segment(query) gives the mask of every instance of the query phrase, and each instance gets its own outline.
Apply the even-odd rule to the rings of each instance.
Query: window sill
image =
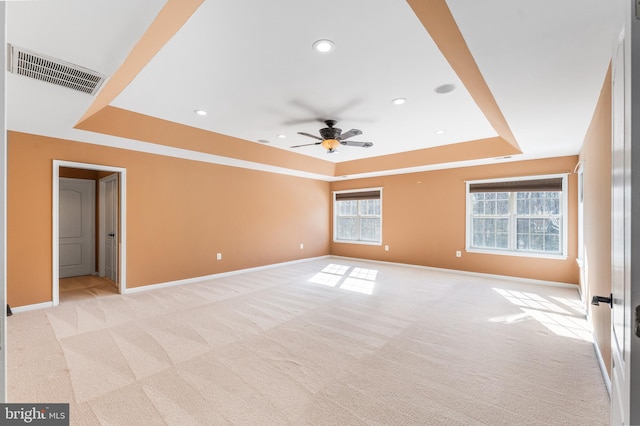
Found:
[[[486,250],[471,248],[467,248],[465,252],[483,254],[498,255],[509,256],[522,257],[537,258],[557,260],[566,260],[567,256],[563,254],[550,254],[530,252],[501,251],[497,250]]]
[[[380,246],[383,244],[380,242],[365,241],[355,240],[340,240],[334,239],[333,242],[336,243],[358,244],[363,245],[375,245]]]

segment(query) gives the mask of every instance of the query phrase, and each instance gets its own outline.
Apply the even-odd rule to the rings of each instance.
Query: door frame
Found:
[[[7,151],[8,139],[6,106],[7,92],[6,84],[7,76],[7,62],[6,55],[1,55],[0,60],[0,99],[0,190],[0,304],[3,311],[0,315],[0,402],[4,403],[7,402],[7,343],[6,334],[7,330],[5,306],[7,297],[6,287],[7,277],[7,183]],[[5,45],[7,41],[6,27],[7,23],[7,3],[3,1],[0,5],[0,25],[3,30],[0,34],[0,44]]]
[[[119,209],[120,223],[120,247],[118,260],[119,274],[119,293],[124,294],[126,290],[126,193],[126,168],[61,160],[53,160],[52,199],[52,302],[53,306],[59,305],[59,189],[60,167],[100,171],[116,172],[119,173],[119,181],[120,205]]]

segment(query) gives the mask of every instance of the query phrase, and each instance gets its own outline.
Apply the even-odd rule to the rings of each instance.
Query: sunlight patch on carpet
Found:
[[[349,266],[334,264],[329,264],[307,281],[313,283],[368,295],[372,295],[375,287],[375,281],[378,274],[378,270],[356,267],[354,267],[349,274],[345,276],[351,267]]]
[[[376,282],[360,279],[348,277],[343,283],[340,287],[342,289],[369,295],[373,294],[373,290]]]
[[[308,281],[310,282],[327,286],[331,287],[335,287],[339,283],[342,278],[340,275],[334,275],[320,272],[315,275]]]
[[[522,313],[502,316],[489,319],[490,322],[497,322],[507,324],[511,324],[523,321],[530,318],[535,320],[558,336],[567,337],[592,342],[592,333],[579,301],[566,298],[556,297],[549,299],[535,293],[493,288],[494,291],[521,309]]]

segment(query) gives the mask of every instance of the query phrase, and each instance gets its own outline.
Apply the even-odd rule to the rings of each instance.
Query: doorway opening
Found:
[[[60,303],[61,281],[72,288],[80,286],[92,286],[96,289],[108,283],[117,288],[117,292],[123,294],[126,290],[126,169],[112,166],[53,160],[52,215],[52,303],[55,307]],[[80,217],[82,198],[87,198],[87,215],[84,219]],[[84,228],[79,224],[89,222]],[[92,189],[83,189],[83,185],[87,187]]]

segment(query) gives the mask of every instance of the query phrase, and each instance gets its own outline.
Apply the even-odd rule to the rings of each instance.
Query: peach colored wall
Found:
[[[53,159],[127,167],[127,240],[128,258],[127,283],[129,288],[329,254],[562,282],[577,283],[576,247],[577,185],[575,174],[569,177],[569,255],[567,260],[557,260],[499,256],[464,252],[461,258],[455,258],[455,250],[465,250],[465,180],[565,172],[573,171],[578,157],[570,157],[425,172],[331,183],[154,155],[12,132],[9,136],[8,196],[8,299],[14,307],[51,300],[51,180]],[[383,237],[391,251],[385,252],[382,247],[331,243],[331,190],[384,186]],[[215,261],[216,252],[223,253],[223,261]]]
[[[585,300],[589,301],[595,295],[608,296],[611,292],[611,128],[611,70],[608,71],[594,115],[586,136],[580,156],[583,166],[584,203],[583,208],[584,232],[584,280],[582,284]],[[611,311],[605,303],[597,307],[589,305],[595,338],[609,374],[611,373]]]
[[[8,277],[7,281],[8,301],[13,307],[50,301],[52,273],[51,258],[52,159],[123,167],[127,169],[127,283],[130,288],[329,254],[329,183],[320,181],[179,159],[14,132],[8,134]],[[214,260],[217,252],[224,254],[221,261]]]
[[[572,172],[578,160],[577,155],[568,157],[471,167],[335,182],[331,186],[331,191],[373,187],[383,187],[383,246],[337,243],[331,242],[331,254],[451,269],[577,284],[579,280],[579,270],[576,262],[577,244],[577,178],[572,173],[569,177],[568,210],[568,258],[564,260],[482,254],[465,252],[466,204],[466,181],[471,180]],[[459,259],[455,255],[457,249],[463,252]],[[384,245],[389,245],[390,251],[384,251]]]

